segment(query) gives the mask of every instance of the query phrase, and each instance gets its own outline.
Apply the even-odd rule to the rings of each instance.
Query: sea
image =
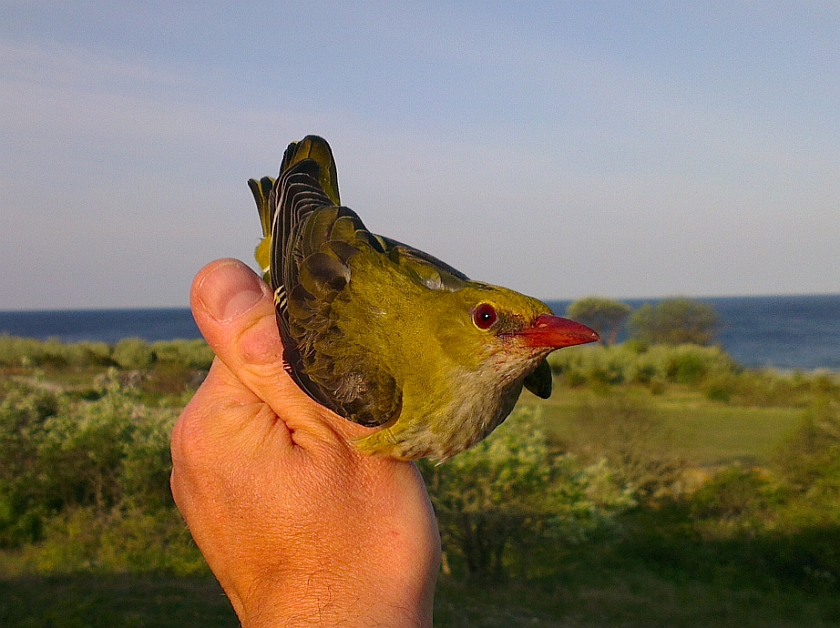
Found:
[[[710,304],[718,313],[723,325],[717,341],[737,362],[746,367],[788,370],[808,370],[821,369],[840,371],[840,295],[814,295],[810,296],[768,296],[701,298],[696,300]],[[126,337],[136,337],[151,341],[201,338],[200,333],[188,308],[167,309],[131,309],[52,311],[16,311],[0,312],[0,334],[34,338],[44,340],[54,338],[63,342],[100,341],[113,344]],[[570,301],[548,301],[553,310],[562,315]],[[657,303],[656,299],[622,300],[635,309],[646,303]]]

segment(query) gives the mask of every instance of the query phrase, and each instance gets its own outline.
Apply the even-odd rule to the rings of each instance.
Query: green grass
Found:
[[[690,464],[701,466],[719,465],[739,461],[763,465],[771,461],[779,446],[798,426],[802,415],[802,409],[781,407],[737,407],[707,400],[700,394],[674,388],[664,395],[652,395],[636,389],[628,398],[653,417],[654,425],[645,436],[647,446],[661,455],[673,455],[684,459]],[[550,400],[543,402],[543,412],[549,437],[575,451],[582,451],[598,443],[602,436],[599,432],[600,425],[587,424],[587,413],[598,413],[600,408],[610,403],[608,398],[588,390],[562,389]],[[529,396],[526,402],[534,403],[536,398]]]
[[[442,582],[438,589],[435,622],[436,628],[470,628],[475,627],[522,628],[529,627],[562,628],[661,628],[800,628],[804,626],[816,628],[840,625],[840,605],[837,601],[792,590],[774,594],[752,590],[731,590],[695,581],[679,582],[665,579],[645,570],[633,570],[598,574],[602,581],[582,585],[532,582],[496,588],[469,586],[451,582]]]
[[[643,567],[610,569],[588,564],[576,555],[561,578],[498,586],[470,585],[444,578],[439,582],[435,611],[436,628],[541,628],[607,628],[616,626],[646,628],[791,628],[805,626],[819,628],[840,625],[840,601],[835,596],[814,594],[792,588],[769,591],[725,588],[697,580],[672,580]],[[209,578],[114,574],[75,574],[49,577],[35,576],[0,580],[0,624],[6,628],[235,628],[239,623],[216,581]]]
[[[211,578],[196,578],[150,575],[104,574],[100,575],[78,573],[58,576],[29,576],[0,579],[0,624],[6,628],[192,628],[232,628],[239,625],[235,615],[217,582]]]

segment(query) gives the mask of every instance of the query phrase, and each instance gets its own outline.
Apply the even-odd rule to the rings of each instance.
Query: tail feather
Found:
[[[295,165],[306,159],[311,159],[317,163],[320,169],[319,182],[327,195],[335,205],[340,205],[337,171],[330,145],[323,138],[313,135],[308,135],[303,140],[291,143],[285,151],[280,170],[280,176]]]
[[[262,177],[259,181],[249,178],[248,183],[256,202],[263,232],[263,237],[255,251],[255,258],[266,279],[268,275],[271,245],[271,226],[275,208],[271,198],[271,194],[275,181],[272,177]]]

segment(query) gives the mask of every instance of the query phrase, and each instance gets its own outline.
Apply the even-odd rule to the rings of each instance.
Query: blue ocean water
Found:
[[[809,296],[735,297],[699,299],[712,305],[720,315],[723,327],[718,341],[735,360],[746,367],[773,367],[783,369],[823,369],[840,370],[840,295]],[[125,337],[138,337],[150,341],[199,338],[200,334],[187,308],[161,309],[0,312],[0,333],[41,339],[56,338],[65,342],[77,342],[85,340],[102,341],[113,344]],[[559,314],[564,313],[569,301],[552,301],[548,304]],[[624,301],[635,308],[645,303],[655,303],[656,299]]]
[[[185,308],[167,309],[131,309],[0,312],[0,333],[43,340],[56,338],[63,342],[100,341],[113,344],[126,337],[137,337],[151,342],[163,340],[202,338],[189,309]]]

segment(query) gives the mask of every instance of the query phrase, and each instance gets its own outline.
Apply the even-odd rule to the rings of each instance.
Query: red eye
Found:
[[[484,330],[489,329],[497,321],[497,314],[495,308],[489,304],[481,304],[473,309],[473,321],[478,328]]]

